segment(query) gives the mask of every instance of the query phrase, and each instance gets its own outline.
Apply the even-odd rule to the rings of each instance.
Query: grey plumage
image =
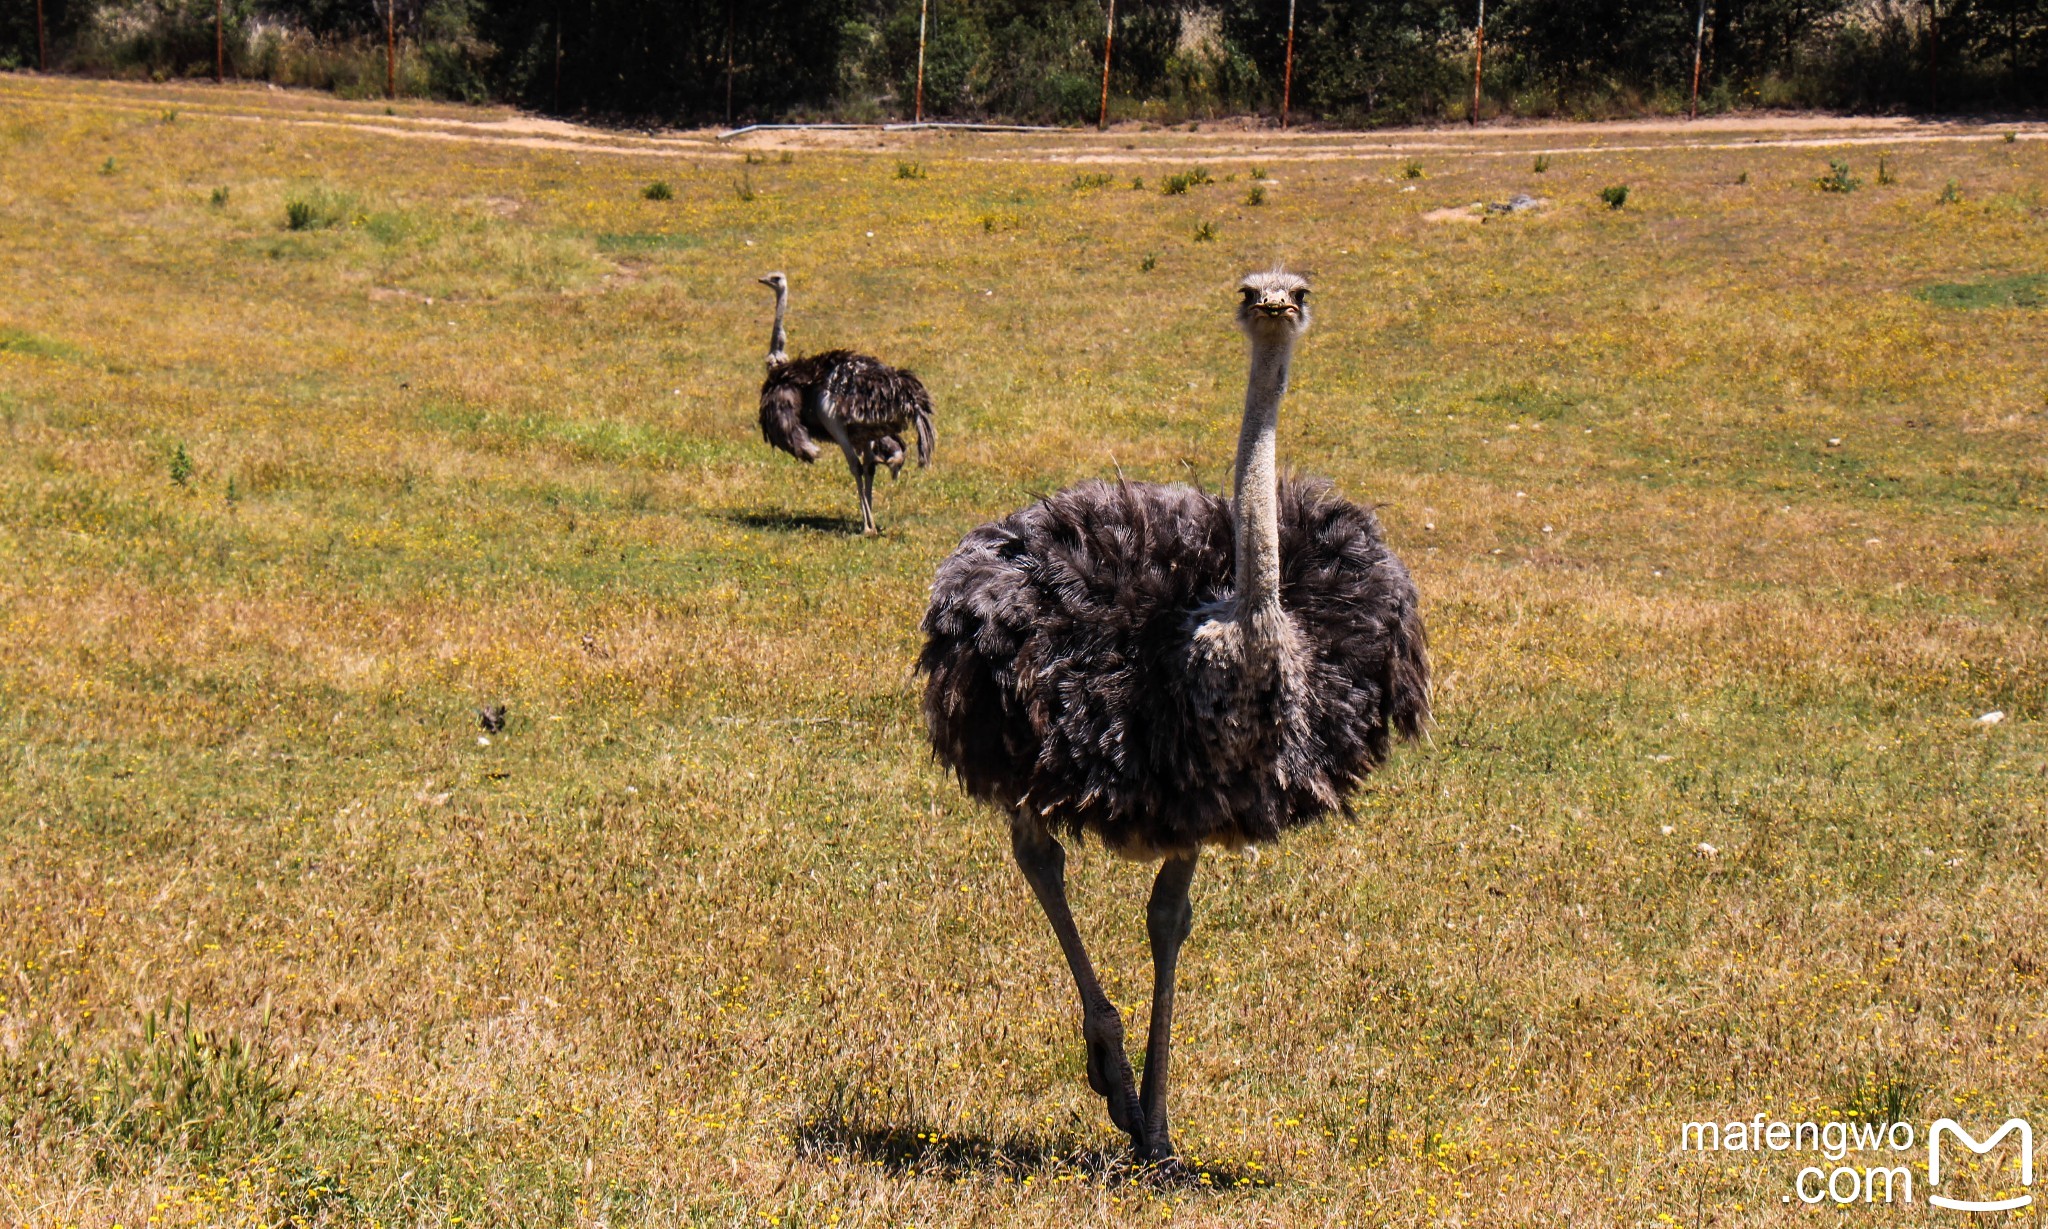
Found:
[[[845,350],[833,350],[785,362],[769,370],[761,392],[761,425],[766,442],[808,463],[819,455],[818,437],[831,438],[821,416],[833,412],[862,456],[899,470],[905,457],[904,434],[913,435],[920,468],[929,465],[935,444],[930,397],[913,372],[890,366],[873,357]]]
[[[1330,812],[1387,753],[1391,736],[1419,734],[1430,713],[1425,638],[1414,584],[1382,540],[1373,513],[1336,496],[1327,482],[1282,480],[1280,487],[1281,604],[1300,633],[1306,669],[1294,699],[1273,696],[1252,740],[1234,739],[1204,707],[1190,663],[1197,615],[1230,597],[1235,530],[1228,501],[1184,486],[1092,482],[1064,491],[973,532],[939,569],[924,626],[925,715],[935,751],[971,795],[1007,811],[1020,808],[1062,834],[1093,833],[1115,851],[1147,857],[1217,845],[1235,847],[1267,841]]]
[[[1188,891],[1202,847],[1255,845],[1342,808],[1349,793],[1387,754],[1393,738],[1418,735],[1430,720],[1429,664],[1417,590],[1368,509],[1341,499],[1326,481],[1280,478],[1275,457],[1277,420],[1296,343],[1309,324],[1307,281],[1279,271],[1245,278],[1237,320],[1252,348],[1232,501],[1177,485],[1086,482],[971,532],[938,570],[923,628],[924,713],[935,754],[971,794],[1009,816],[1013,856],[1049,919],[1080,991],[1089,1081],[1144,1161],[1174,1156],[1165,1099],[1178,954],[1192,922]],[[1146,907],[1155,982],[1142,1089],[1124,1052],[1122,1016],[1102,990],[1065,898],[1063,837],[1090,833],[1125,856],[1164,860]]]
[[[807,463],[818,458],[821,438],[839,445],[857,484],[864,533],[877,533],[872,511],[872,483],[876,466],[887,466],[893,478],[899,475],[906,456],[905,436],[913,438],[920,469],[930,464],[936,442],[931,401],[923,385],[911,371],[893,367],[873,357],[842,349],[791,360],[785,350],[784,318],[787,310],[787,278],[779,272],[758,279],[776,293],[776,312],[760,405],[760,425],[765,442]]]

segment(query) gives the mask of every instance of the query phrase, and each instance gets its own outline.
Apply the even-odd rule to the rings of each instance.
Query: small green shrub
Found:
[[[1611,210],[1620,210],[1625,206],[1630,190],[1627,185],[1613,185],[1603,189],[1600,194],[1602,200]]]
[[[1937,203],[1944,205],[1960,204],[1964,198],[1956,179],[1949,179],[1937,199]]]
[[[1750,181],[1750,173],[1746,170],[1740,173],[1736,182],[1739,185],[1747,185]]]
[[[288,200],[286,206],[286,229],[300,231],[334,227],[346,221],[356,213],[356,199],[352,196],[334,193],[323,188],[317,188],[304,195]]]
[[[1250,178],[1256,181],[1261,181],[1268,178],[1268,173],[1265,168],[1255,166],[1250,169],[1249,174]]]
[[[165,125],[172,125],[176,123],[178,119],[178,111],[174,109],[167,109],[162,111],[159,117],[159,123]]]
[[[151,1149],[180,1148],[207,1160],[247,1152],[274,1139],[283,1119],[284,1106],[297,1094],[278,1062],[239,1037],[193,1027],[189,1003],[179,1015],[171,1005],[147,1018],[141,1044],[100,1061],[92,1076],[91,1102],[100,1126],[117,1139]]]
[[[1265,191],[1263,186],[1254,185],[1247,194],[1245,203],[1250,206],[1262,206],[1265,202]]]
[[[1214,223],[1205,220],[1197,226],[1193,236],[1193,242],[1211,242],[1216,238],[1218,232]]]
[[[1550,160],[1548,155],[1538,154],[1534,160],[1532,168],[1533,172],[1539,174],[1547,172],[1550,164]]]
[[[1815,184],[1820,191],[1832,193],[1850,193],[1860,186],[1860,180],[1851,174],[1849,164],[1842,160],[1829,160],[1829,174],[1816,179]]]
[[[1401,177],[1407,179],[1419,179],[1424,177],[1424,170],[1420,161],[1416,159],[1408,159],[1401,167]]]
[[[176,447],[168,463],[168,476],[175,485],[182,487],[188,487],[195,473],[195,465],[181,441]]]
[[[926,178],[926,174],[920,163],[912,162],[898,162],[896,166],[896,179],[901,180],[920,180]]]
[[[106,176],[114,175],[118,170],[116,160],[113,156],[108,156],[99,169],[100,174]]]
[[[1140,262],[1140,271],[1148,273],[1155,270],[1158,264],[1158,257],[1156,253],[1147,253]]]
[[[211,192],[210,203],[215,208],[221,208],[226,206],[229,200],[229,189],[225,186],[218,186]]]
[[[671,185],[664,180],[657,180],[646,185],[641,194],[644,199],[651,201],[668,201],[673,199],[674,193]]]
[[[1130,186],[1132,190],[1143,190],[1144,186],[1144,181],[1142,177],[1133,177]]]
[[[1192,187],[1205,185],[1215,182],[1205,168],[1197,167],[1187,171],[1168,176],[1162,185],[1162,192],[1167,195],[1178,195],[1186,193]]]
[[[1076,173],[1069,184],[1070,190],[1081,191],[1107,187],[1112,181],[1112,177],[1107,173]]]
[[[2004,135],[2004,142],[2008,144],[2016,143],[2017,139],[2017,132],[2009,132]]]
[[[736,199],[742,202],[753,202],[757,197],[757,190],[752,182],[750,173],[743,173],[743,178],[733,181],[733,188]]]
[[[1886,155],[1880,154],[1878,158],[1876,176],[1876,182],[1880,185],[1891,185],[1897,182],[1896,176],[1891,170]]]

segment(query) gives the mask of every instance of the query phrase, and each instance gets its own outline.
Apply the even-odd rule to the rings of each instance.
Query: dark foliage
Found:
[[[400,36],[415,59],[408,87],[454,98],[504,97],[550,111],[691,122],[835,115],[866,119],[907,116],[915,107],[919,4],[910,0],[394,0]],[[1709,0],[1703,90],[1708,109],[1759,103],[1895,110],[2018,108],[2048,105],[2048,0]],[[1679,0],[1496,0],[1488,6],[1486,112],[1603,114],[1677,107],[1690,85],[1696,6]],[[1460,115],[1470,106],[1474,0],[1298,0],[1292,109],[1301,117],[1365,124]],[[924,55],[924,113],[931,117],[1087,122],[1099,108],[1105,11],[1099,0],[952,0],[932,7]],[[1287,5],[1260,0],[1119,0],[1111,115],[1194,116],[1278,108],[1284,70]],[[53,67],[175,75],[211,72],[213,5],[202,0],[44,0]],[[231,73],[297,80],[249,32],[285,28],[366,53],[381,40],[384,8],[375,0],[229,0],[226,9]],[[0,4],[0,66],[32,67],[36,60],[35,4]],[[382,73],[353,75],[353,88],[381,88]]]
[[[498,49],[498,69],[508,92],[527,104],[545,109],[639,116],[726,118],[729,79],[734,118],[773,117],[806,105],[823,105],[834,95],[846,21],[854,12],[853,0],[751,0],[748,4],[677,0],[498,0],[487,5],[479,25],[484,38]]]

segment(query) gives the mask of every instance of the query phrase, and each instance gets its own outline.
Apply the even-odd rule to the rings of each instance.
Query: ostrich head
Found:
[[[1255,341],[1282,341],[1290,343],[1308,328],[1311,318],[1308,303],[1310,288],[1306,278],[1277,268],[1270,272],[1247,274],[1237,288],[1242,300],[1237,312],[1238,327]]]
[[[783,272],[777,271],[760,276],[757,280],[760,284],[778,292],[787,291],[787,280]]]

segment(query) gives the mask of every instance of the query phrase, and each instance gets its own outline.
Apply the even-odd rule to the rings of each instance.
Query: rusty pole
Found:
[[[1704,28],[1706,17],[1707,0],[1700,0],[1696,33],[1695,52],[1688,120],[1697,120],[1700,81],[1702,71]]]
[[[921,0],[918,51],[913,122],[922,123],[922,103],[929,0]]]
[[[387,14],[387,98],[395,100],[396,96],[395,24],[395,8],[397,0],[386,0]]]
[[[1934,111],[1939,109],[1939,0],[1928,0],[1928,84],[1929,110]]]
[[[43,0],[37,0],[36,9],[37,32],[38,38],[38,72],[47,72],[47,55]]]
[[[1098,130],[1106,129],[1108,101],[1113,43],[1115,8],[1115,0],[1109,0],[1105,39],[1105,48],[1101,94],[1098,122]]]
[[[1475,38],[1475,64],[1472,108],[1468,116],[1468,123],[1476,125],[1482,101],[1482,79],[1484,36],[1484,0],[1479,0]]]
[[[1283,78],[1283,93],[1281,123],[1283,130],[1288,128],[1291,99],[1291,84],[1295,37],[1296,13],[1296,0],[1289,0],[1289,14]]]
[[[217,84],[222,83],[224,79],[224,44],[223,21],[223,0],[216,0],[216,68],[215,79]]]

